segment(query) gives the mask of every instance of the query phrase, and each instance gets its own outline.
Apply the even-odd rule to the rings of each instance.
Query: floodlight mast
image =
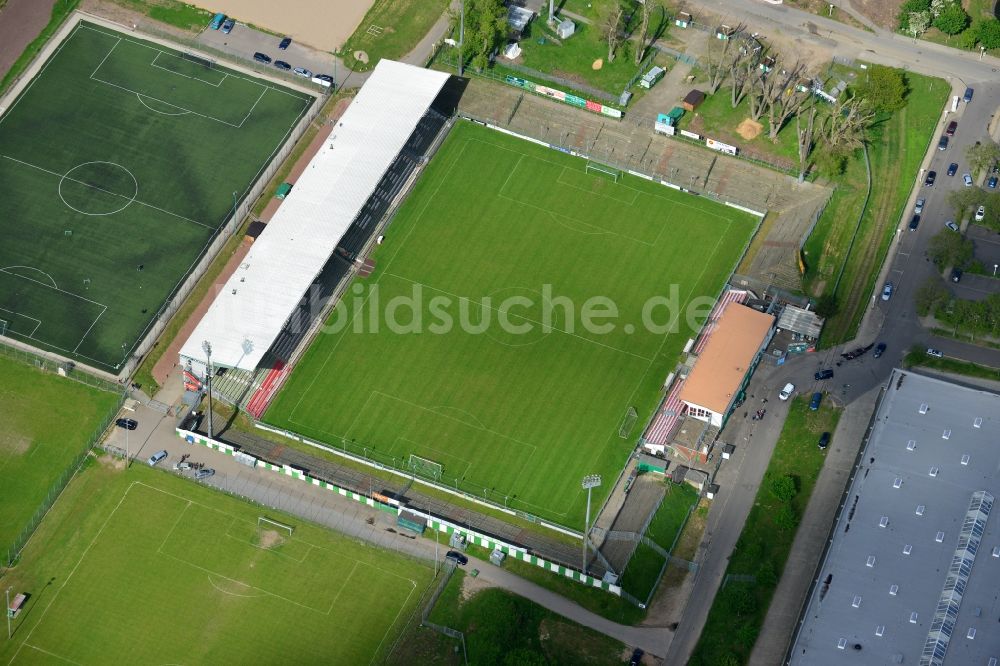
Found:
[[[587,490],[587,504],[585,522],[585,527],[583,535],[583,554],[582,571],[585,576],[587,573],[587,557],[589,534],[591,493],[592,489],[601,485],[602,481],[600,474],[592,474],[584,477],[582,481],[582,488]]]
[[[211,385],[212,383],[212,375],[211,356],[212,348],[210,342],[206,340],[202,342],[202,348],[206,355],[206,386],[208,398],[208,425],[207,432],[209,440],[213,439],[213,411]]]

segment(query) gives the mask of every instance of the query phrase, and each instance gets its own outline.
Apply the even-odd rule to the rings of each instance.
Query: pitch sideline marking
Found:
[[[43,653],[60,660],[78,666],[84,666],[78,662],[77,662],[52,652],[39,647],[32,644],[24,643],[28,647],[35,650]]]

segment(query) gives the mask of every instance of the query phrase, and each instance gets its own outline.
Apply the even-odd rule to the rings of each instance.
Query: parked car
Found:
[[[641,664],[644,654],[643,650],[639,648],[635,648],[630,659],[629,666],[638,666]]]
[[[824,369],[815,373],[814,377],[816,381],[829,379],[833,377],[834,373],[832,369]]]
[[[998,181],[998,177],[996,176],[992,176],[988,179],[987,183],[987,187],[991,189],[995,189],[997,186]]]
[[[958,225],[954,223],[955,222],[949,220],[945,224],[946,227],[951,230],[955,232],[959,232],[959,229]]]
[[[285,50],[289,47],[292,42],[292,38],[285,36],[280,42],[278,46],[279,50]]]
[[[116,426],[122,428],[129,430],[135,430],[139,424],[136,420],[128,418],[120,418],[116,420]]]
[[[147,461],[150,466],[155,466],[160,462],[167,458],[168,454],[166,450],[160,450],[152,455]]]
[[[889,301],[893,293],[894,287],[893,282],[887,282],[884,286],[881,296],[883,301]]]
[[[935,348],[927,348],[926,351],[927,355],[938,358],[943,358],[943,353],[939,350]]]
[[[884,352],[886,348],[886,343],[879,343],[875,348],[873,354],[873,358],[879,359]]]
[[[954,163],[950,163],[947,169],[947,176],[951,177],[955,175],[957,171],[959,164],[952,162]]]
[[[796,387],[791,383],[787,383],[779,393],[779,399],[784,401],[789,399]]]
[[[297,75],[304,78],[312,78],[312,73],[310,70],[300,67],[298,67],[293,70],[293,73]]]
[[[963,101],[967,103],[971,102],[973,98],[974,93],[974,89],[970,87],[967,87],[964,94]]]
[[[446,554],[446,559],[450,559],[454,561],[458,564],[465,566],[468,562],[468,557],[462,553],[454,550],[449,550]]]
[[[265,64],[269,64],[273,61],[271,57],[261,52],[255,52],[253,56],[254,60]]]
[[[332,76],[325,74],[316,74],[313,78],[321,80],[333,84],[334,80]]]
[[[937,147],[939,151],[943,151],[947,149],[949,142],[949,138],[946,136],[941,136]]]
[[[966,187],[970,187],[973,185],[973,181],[972,177],[970,173],[964,173],[963,176],[963,180],[964,184]]]
[[[199,469],[201,470],[196,471],[195,476],[195,480],[200,480],[208,478],[215,474],[215,470],[211,468]]]
[[[287,71],[291,69],[291,65],[285,61],[279,60],[274,61],[274,66],[279,69]]]
[[[945,132],[946,136],[950,137],[954,136],[957,129],[957,121],[952,120],[948,125]]]
[[[831,437],[829,432],[823,432],[820,437],[818,443],[818,448],[823,451],[829,444]]]
[[[174,464],[173,469],[177,471],[183,471],[190,470],[192,466],[191,463],[185,462],[178,462]]]
[[[982,221],[985,216],[985,206],[980,205],[977,210],[974,218],[976,222]]]
[[[909,230],[913,231],[917,229],[921,218],[922,217],[918,214],[913,215],[909,224]]]
[[[822,392],[815,392],[812,396],[810,404],[809,409],[813,411],[817,411],[821,403],[822,397]]]
[[[216,13],[213,18],[210,24],[210,29],[215,30],[219,30],[221,26],[222,26],[226,19],[226,15],[222,13]]]
[[[926,174],[924,185],[930,187],[934,185],[936,178],[936,171],[931,170]]]
[[[960,282],[963,273],[960,268],[956,267],[952,269],[950,276],[951,281],[956,283]]]
[[[232,31],[235,26],[235,20],[229,17],[223,24],[221,30],[224,34],[228,34],[232,32]]]
[[[918,215],[922,213],[925,202],[925,198],[920,197],[916,200],[914,209],[914,213]]]

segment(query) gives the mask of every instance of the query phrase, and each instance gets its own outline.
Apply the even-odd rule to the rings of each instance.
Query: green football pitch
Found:
[[[225,68],[193,61],[180,52],[81,22],[61,44],[32,81],[0,118],[0,238],[0,333],[111,372],[120,367],[188,273],[311,104],[313,98]]]
[[[464,122],[457,124],[399,212],[373,256],[377,266],[371,277],[358,279],[299,364],[265,416],[268,422],[401,468],[409,466],[448,485],[569,526],[582,524],[586,496],[580,485],[583,475],[601,473],[605,479],[594,500],[605,496],[657,402],[661,386],[693,331],[682,312],[699,296],[704,319],[756,227],[756,217],[628,175],[618,180],[586,169],[586,161]],[[651,298],[676,296],[681,309],[677,330],[667,333],[644,325],[642,314]],[[592,296],[614,304],[619,314],[602,330],[583,325],[583,312]],[[405,323],[421,333],[392,331],[386,323],[408,318],[393,300],[413,296],[420,304]],[[639,417],[625,438],[619,432],[631,407]],[[435,328],[440,308],[451,315],[454,325]],[[668,320],[665,307],[648,311],[656,325]],[[497,325],[504,314],[519,329]],[[475,323],[492,322],[477,333]]]
[[[83,452],[90,438],[112,416],[118,405],[118,395],[41,371],[18,361],[0,357],[0,447],[0,488],[4,489],[5,499],[0,504],[0,559],[8,558],[11,545],[29,523],[60,476],[69,472],[69,467]]]
[[[371,547],[310,524],[260,508],[167,473],[135,464],[127,473],[103,460],[91,463],[68,487],[24,552],[18,566],[7,573],[3,586],[31,594],[27,607],[15,621],[13,640],[0,640],[0,656],[5,664],[379,664],[417,607],[434,571],[423,563]],[[269,525],[257,528],[261,515],[292,527],[292,533]]]

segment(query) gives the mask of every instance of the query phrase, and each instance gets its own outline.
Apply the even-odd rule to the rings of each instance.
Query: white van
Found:
[[[795,389],[794,385],[791,383],[787,383],[784,387],[779,394],[779,398],[784,401],[789,399]]]

